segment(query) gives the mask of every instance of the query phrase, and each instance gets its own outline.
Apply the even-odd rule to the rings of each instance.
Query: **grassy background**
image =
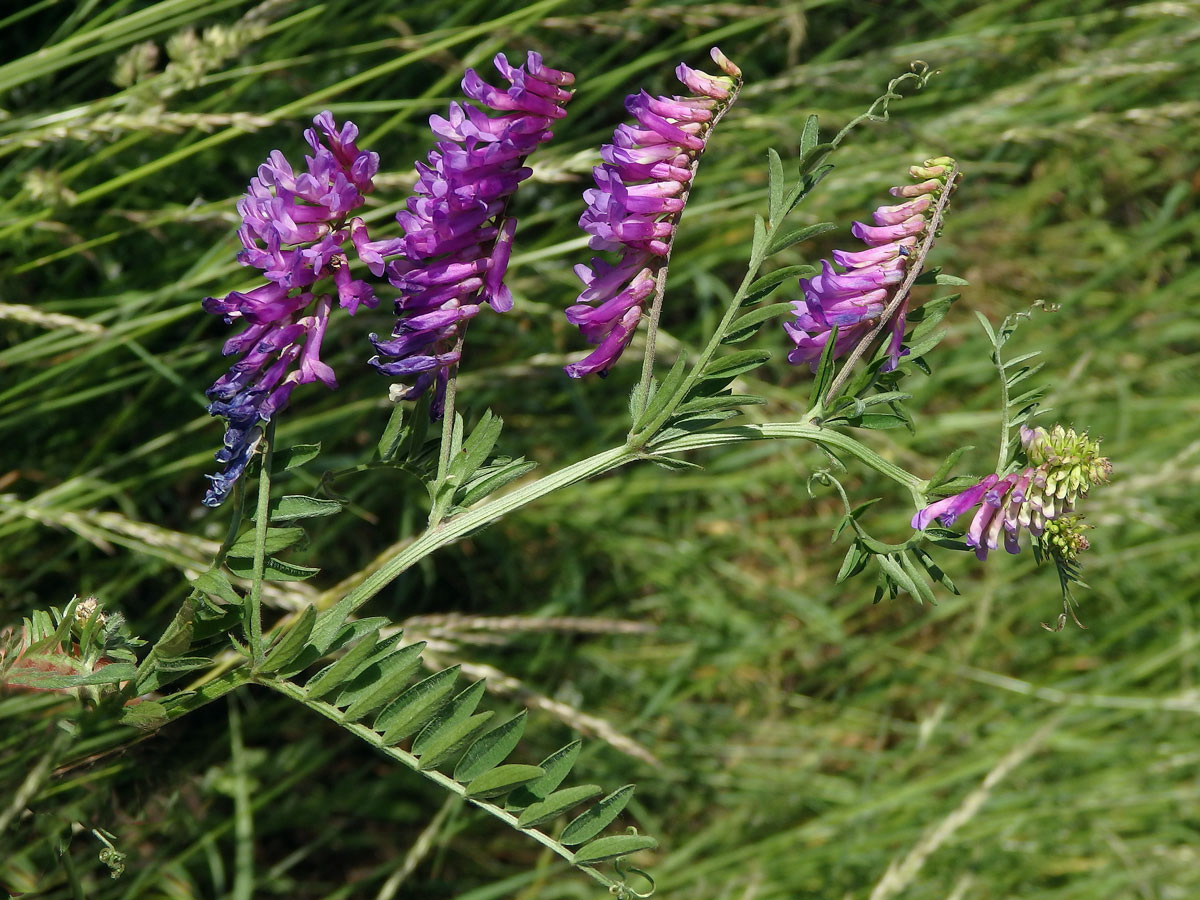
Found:
[[[747,90],[712,142],[676,248],[665,319],[667,355],[697,346],[741,273],[754,213],[765,208],[765,148],[793,149],[810,112],[832,134],[916,58],[942,70],[925,91],[895,104],[893,121],[857,130],[800,216],[844,227],[777,260],[813,261],[836,245],[912,161],[950,152],[967,174],[933,261],[970,280],[929,378],[912,383],[920,431],[870,434],[880,452],[927,476],[950,448],[973,443],[969,466],[982,473],[993,461],[999,392],[972,309],[998,319],[1043,298],[1062,307],[1022,327],[1012,352],[1045,347],[1055,417],[1102,437],[1116,467],[1114,483],[1087,503],[1093,538],[1080,614],[1089,630],[1042,631],[1059,612],[1056,578],[1023,556],[942,556],[963,592],[929,609],[902,599],[872,607],[869,581],[832,582],[844,548],[828,546],[838,505],[805,486],[821,455],[780,443],[707,454],[703,474],[640,468],[556,495],[438,555],[380,596],[371,609],[442,640],[439,658],[494,666],[540,697],[600,718],[656,756],[655,765],[593,738],[576,770],[585,781],[640,784],[628,821],[659,837],[663,849],[643,857],[664,896],[695,898],[1188,898],[1200,895],[1200,743],[1197,739],[1197,352],[1197,189],[1200,4],[1086,2],[710,4],[478,3],[244,3],[233,0],[47,3],[0,22],[0,304],[0,622],[91,593],[153,637],[187,591],[182,576],[220,541],[225,521],[198,504],[221,428],[204,414],[202,390],[220,373],[224,326],[199,312],[199,299],[251,283],[234,261],[235,198],[271,147],[299,157],[299,130],[322,108],[357,121],[384,167],[367,219],[385,227],[429,142],[425,120],[455,96],[463,67],[532,47],[578,75],[577,97],[515,207],[522,224],[510,277],[519,308],[473,327],[460,401],[470,417],[490,406],[508,422],[501,446],[554,466],[619,441],[634,362],[602,382],[569,383],[558,369],[581,343],[559,313],[578,290],[570,266],[587,256],[575,226],[596,148],[622,115],[621,97],[638,87],[667,91],[675,62],[701,63],[715,42],[746,71]],[[0,873],[9,891],[103,898],[226,896],[239,866],[252,869],[255,897],[594,897],[595,887],[511,833],[277,698],[245,691],[127,749],[58,770],[5,838]],[[387,312],[336,321],[325,344],[343,389],[300,391],[279,428],[283,442],[322,440],[329,469],[366,461],[387,416],[384,382],[363,364],[366,331],[388,328]],[[328,589],[424,520],[420,484],[390,472],[371,472],[337,482],[355,510],[322,524],[304,561],[325,567],[313,590]],[[0,697],[0,759],[13,787],[43,752],[58,706],[53,696]],[[787,367],[780,331],[768,328],[753,343],[776,353],[757,388],[775,421],[803,412],[808,374]],[[868,520],[879,536],[903,536],[911,508],[890,486],[854,476],[846,483],[856,501],[883,496]],[[432,617],[448,614],[601,618],[600,633],[493,622],[481,629]],[[580,715],[555,707],[532,716],[529,756],[561,746]],[[125,88],[113,80],[118,57],[148,40],[161,51],[148,76]],[[108,879],[89,828],[108,829],[129,859],[124,877]],[[236,854],[235,796],[254,799],[254,858]]]

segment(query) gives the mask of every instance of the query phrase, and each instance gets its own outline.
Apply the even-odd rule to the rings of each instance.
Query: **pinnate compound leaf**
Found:
[[[494,711],[486,711],[455,722],[454,724],[438,730],[434,738],[426,742],[420,756],[419,769],[424,770],[435,768],[452,759],[483,730],[494,715]]]
[[[491,769],[470,780],[466,787],[467,796],[477,798],[491,798],[504,795],[540,777],[545,772],[539,767],[530,765],[508,764]]]
[[[485,682],[481,680],[473,683],[456,695],[450,702],[440,709],[437,713],[417,735],[412,746],[412,754],[419,756],[446,731],[454,728],[457,724],[471,716],[485,692]]]
[[[534,827],[542,823],[556,818],[577,805],[602,794],[603,790],[599,785],[586,784],[552,792],[545,798],[525,808],[518,817],[518,825],[523,828]]]
[[[576,740],[551,754],[539,764],[545,773],[540,779],[525,786],[508,799],[508,805],[512,808],[525,807],[544,799],[556,790],[569,773],[579,755],[582,745],[582,741]]]
[[[287,471],[301,466],[312,460],[320,453],[322,444],[318,443],[300,444],[280,450],[275,455],[275,467],[277,472]]]
[[[294,623],[287,629],[275,644],[266,654],[258,669],[263,672],[269,673],[278,672],[298,657],[303,650],[312,631],[316,617],[315,607],[311,604],[306,606]]]
[[[364,636],[341,657],[320,671],[307,682],[305,690],[309,698],[315,700],[340,687],[343,683],[357,674],[375,648],[378,634],[369,634]]]
[[[374,724],[374,730],[383,733],[385,743],[391,744],[401,740],[424,726],[439,710],[452,690],[459,673],[459,666],[455,665],[434,674],[408,688],[381,712]]]
[[[559,839],[562,844],[567,845],[582,844],[594,837],[615,820],[631,798],[635,790],[635,785],[630,784],[617,789],[568,824]]]
[[[657,848],[658,844],[654,838],[644,835],[625,834],[609,836],[592,841],[578,850],[574,855],[572,861],[574,865],[592,865],[599,862],[617,858],[639,851]]]
[[[526,712],[524,710],[515,717],[484,735],[471,745],[456,766],[453,775],[454,779],[461,782],[471,782],[500,764],[515,748],[524,732],[526,721]],[[539,768],[537,778],[545,772]]]
[[[425,642],[417,642],[399,650],[380,662],[369,667],[366,672],[356,678],[356,682],[369,678],[367,687],[356,693],[355,698],[346,709],[345,716],[348,720],[357,720],[382,707],[397,696],[420,664],[420,654],[425,646]]]

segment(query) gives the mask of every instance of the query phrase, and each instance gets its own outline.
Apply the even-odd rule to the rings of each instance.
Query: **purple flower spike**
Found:
[[[514,298],[504,282],[517,223],[505,214],[509,198],[532,171],[522,163],[535,148],[552,137],[551,124],[564,116],[574,76],[545,66],[540,55],[530,51],[523,66],[512,66],[502,53],[494,57],[495,68],[511,86],[499,89],[488,84],[473,70],[468,70],[462,82],[463,94],[499,115],[490,116],[473,105],[452,103],[446,117],[430,116],[430,127],[438,140],[425,163],[416,163],[419,178],[413,195],[397,217],[406,234],[398,242],[404,258],[387,266],[387,279],[401,292],[394,305],[398,320],[391,339],[370,336],[379,354],[369,361],[385,376],[417,376],[398,397],[413,400],[433,387],[435,394],[429,410],[434,420],[441,418],[448,376],[461,357],[460,343],[466,324],[486,302],[496,313],[511,310]]]
[[[591,249],[621,253],[616,264],[597,257],[574,270],[586,287],[565,314],[589,343],[599,345],[588,357],[564,368],[573,379],[593,372],[602,376],[615,364],[632,339],[648,299],[655,293],[656,279],[667,264],[678,222],[687,202],[693,175],[715,124],[734,101],[741,84],[741,72],[715,47],[710,54],[725,75],[715,77],[681,64],[675,73],[691,95],[653,97],[643,90],[626,98],[625,106],[637,125],[623,124],[616,128],[612,142],[601,147],[602,164],[594,169],[595,188],[583,192],[587,207],[578,224],[590,236]]]
[[[795,345],[787,357],[793,365],[808,364],[815,373],[833,325],[839,328],[834,357],[843,356],[874,330],[895,289],[906,277],[910,262],[926,233],[933,207],[946,187],[945,176],[953,166],[953,160],[944,156],[910,168],[910,174],[924,182],[891,188],[892,195],[906,199],[902,204],[880,206],[873,214],[874,225],[856,222],[850,232],[867,245],[868,249],[852,252],[833,250],[833,261],[846,270],[839,275],[826,260],[819,275],[799,281],[805,299],[796,303],[797,318],[783,327]],[[893,314],[884,372],[894,369],[906,351],[902,346],[909,305],[907,297]]]
[[[214,476],[203,502],[212,508],[222,503],[249,462],[263,434],[263,425],[286,406],[297,385],[320,382],[333,389],[338,385],[332,368],[318,358],[336,293],[340,305],[353,314],[361,304],[376,306],[375,294],[366,282],[353,278],[346,245],[372,271],[383,271],[384,257],[399,252],[395,242],[371,242],[361,219],[346,217],[364,203],[380,164],[377,154],[356,147],[357,127],[348,121],[339,129],[330,112],[321,112],[304,135],[314,154],[305,158],[307,170],[297,175],[280,150],[272,151],[237,206],[244,222],[238,232],[243,247],[238,262],[262,270],[266,282],[251,290],[203,300],[204,311],[222,316],[227,324],[244,323],[249,327],[225,343],[224,354],[242,356],[208,390],[210,414],[227,419],[223,448],[215,457],[226,469]],[[317,288],[323,280],[330,286],[328,291]]]

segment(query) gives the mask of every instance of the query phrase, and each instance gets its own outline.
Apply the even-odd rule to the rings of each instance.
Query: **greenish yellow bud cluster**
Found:
[[[1091,486],[1107,482],[1112,470],[1110,459],[1099,454],[1100,441],[1090,439],[1086,432],[1078,433],[1061,425],[1056,425],[1048,431],[1041,428],[1023,429],[1021,438],[1029,461],[1043,477],[1035,487],[1043,509],[1070,509],[1079,498],[1087,494]],[[1054,513],[1047,511],[1047,518],[1052,518]]]
[[[1084,532],[1092,527],[1083,523],[1083,516],[1070,515],[1046,522],[1045,529],[1039,540],[1044,551],[1050,555],[1066,563],[1074,563],[1080,553],[1089,549],[1090,544]]]

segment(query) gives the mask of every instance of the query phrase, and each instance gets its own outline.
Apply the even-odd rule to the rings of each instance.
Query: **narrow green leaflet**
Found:
[[[739,343],[753,337],[766,322],[781,316],[789,314],[794,310],[791,302],[782,302],[757,308],[739,317],[731,324],[721,342],[728,344]]]
[[[738,409],[744,406],[761,405],[766,403],[766,399],[755,395],[745,395],[731,394],[712,397],[697,397],[684,403],[677,409],[680,416],[713,411],[732,409]]]
[[[474,798],[490,798],[504,795],[540,777],[544,772],[540,767],[528,765],[511,764],[500,766],[485,772],[470,780],[466,787],[467,796]]]
[[[265,560],[263,578],[268,581],[295,581],[304,580],[318,574],[321,570],[315,567],[310,567],[284,561],[269,555]],[[253,566],[249,562],[242,564],[230,562],[227,567],[234,575],[247,580],[253,577]]]
[[[406,435],[405,422],[405,412],[403,404],[395,403],[386,426],[377,444],[377,449],[380,459],[385,462],[391,461],[396,455]]]
[[[284,550],[307,540],[307,536],[302,528],[295,527],[285,528],[268,528],[265,545],[265,553],[272,554]],[[237,538],[229,549],[228,556],[238,558],[253,558],[255,553],[255,533],[253,529],[245,532]]]
[[[501,763],[516,747],[525,730],[527,712],[524,710],[515,717],[484,735],[471,745],[456,766],[453,775],[456,781],[465,782],[472,781]],[[539,767],[537,778],[546,773]]]
[[[525,828],[532,827],[556,818],[579,804],[602,794],[604,789],[597,785],[587,784],[552,792],[544,799],[525,808],[518,817],[518,826]]]
[[[785,209],[786,179],[781,158],[774,149],[768,149],[768,210],[769,222],[773,228],[777,228],[786,213]]]
[[[425,642],[418,642],[401,649],[377,664],[379,672],[372,680],[367,687],[355,694],[352,703],[346,708],[345,717],[349,720],[357,720],[379,709],[396,697],[407,683],[420,664],[420,654],[425,647]],[[376,666],[370,666],[367,671],[373,676]]]
[[[266,654],[258,669],[263,672],[269,673],[278,672],[294,660],[302,652],[311,633],[316,619],[316,611],[314,605],[307,605],[298,618]]]
[[[560,843],[567,845],[581,844],[591,839],[615,820],[631,798],[635,790],[635,785],[630,784],[617,789],[568,824],[560,837]]]
[[[656,391],[652,399],[632,427],[632,432],[637,433],[655,419],[673,398],[683,383],[687,368],[687,360],[685,355],[681,354],[676,360],[668,374]]]
[[[374,730],[382,733],[385,743],[391,744],[401,740],[424,726],[439,710],[452,690],[459,674],[459,666],[452,666],[434,674],[408,688],[381,712],[374,722]]]
[[[485,684],[482,680],[473,683],[458,694],[436,714],[424,728],[417,734],[412,746],[413,755],[421,755],[429,745],[439,740],[440,736],[453,728],[472,714],[485,693]]]
[[[570,771],[578,757],[583,742],[576,740],[551,754],[539,764],[545,773],[540,779],[527,785],[508,799],[509,804],[516,808],[528,806],[545,798],[559,787]]]
[[[798,243],[808,240],[833,230],[837,227],[833,222],[822,222],[794,229],[785,233],[781,232],[774,235],[767,246],[767,255],[772,255]]]
[[[480,476],[466,486],[459,502],[460,507],[467,508],[536,468],[538,463],[520,458],[490,469],[486,467],[480,470]]]
[[[780,268],[759,277],[749,286],[746,298],[742,305],[747,306],[754,304],[764,298],[781,284],[792,279],[797,279],[812,276],[820,270],[816,267],[809,265],[793,265]]]
[[[377,634],[367,634],[351,647],[344,655],[312,677],[307,683],[305,689],[309,698],[316,700],[341,686],[343,682],[358,674],[359,668],[376,647]]]
[[[810,154],[813,148],[817,146],[819,139],[819,133],[818,118],[816,114],[810,114],[807,118],[800,139],[798,151],[800,159],[803,159]]]
[[[700,380],[704,381],[716,379],[730,379],[746,372],[753,371],[772,357],[768,351],[754,350],[744,350],[711,360],[699,376]]]
[[[487,459],[495,445],[503,428],[503,420],[487,409],[471,434],[462,445],[461,450],[452,457],[449,471],[456,484],[463,484],[477,471]]]
[[[273,523],[292,521],[305,518],[333,515],[342,510],[342,504],[335,500],[323,499],[302,495],[286,495],[273,501],[270,506],[269,521]]]
[[[282,472],[300,467],[318,456],[322,445],[319,443],[299,444],[275,452],[275,471]]]
[[[439,730],[435,739],[426,743],[420,755],[419,769],[424,770],[435,768],[452,759],[483,730],[494,715],[494,711],[486,711],[456,722],[450,727]]]
[[[243,598],[239,595],[225,576],[216,570],[211,569],[201,574],[192,582],[193,588],[233,606],[240,606],[243,602]]]
[[[810,409],[824,408],[824,398],[835,376],[836,366],[833,359],[839,328],[835,325],[831,330],[820,358],[809,402]]]
[[[937,487],[943,483],[965,453],[974,449],[974,445],[966,445],[951,452],[929,479],[927,484],[930,489]]]
[[[657,848],[658,844],[654,838],[642,835],[626,834],[624,835],[613,835],[595,840],[581,848],[574,855],[572,861],[574,865],[592,865],[598,862],[618,858],[638,851]]]

